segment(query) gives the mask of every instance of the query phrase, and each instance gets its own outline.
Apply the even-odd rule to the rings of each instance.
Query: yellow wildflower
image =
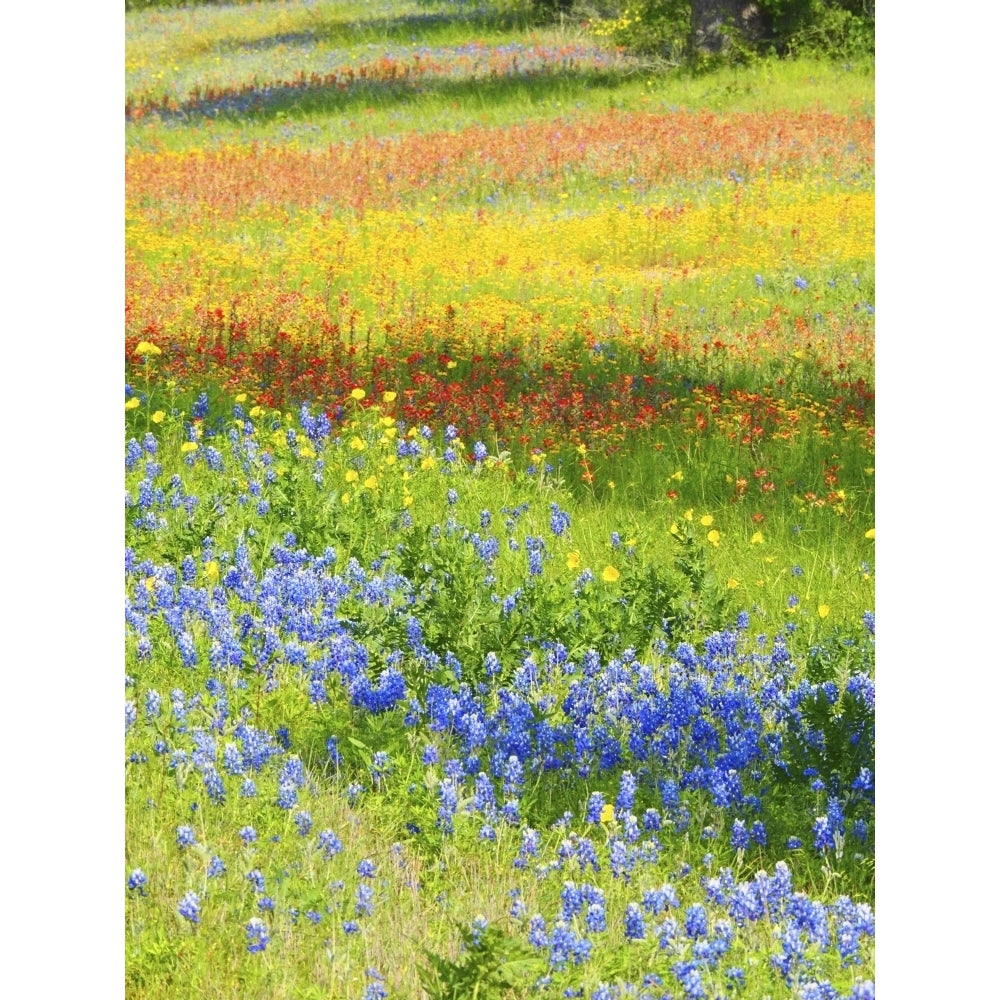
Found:
[[[763,544],[764,538],[761,531],[757,530],[759,531],[755,531],[750,540],[750,544]]]
[[[125,404],[125,410],[131,410],[136,408],[140,405],[138,397],[131,397]]]
[[[386,403],[390,403],[394,402],[397,397],[397,393],[393,391],[384,391],[383,394],[383,401]]]
[[[612,583],[618,581],[620,577],[620,572],[612,565],[607,565],[602,572],[602,578],[605,582]]]
[[[182,453],[187,453],[195,451],[198,447],[197,443],[189,441],[182,444],[180,449]]]
[[[600,823],[610,823],[614,817],[614,808],[609,802],[603,805],[600,817]]]
[[[707,539],[713,546],[718,547],[720,543],[721,536],[719,530],[713,529],[708,532]]]
[[[363,400],[365,398],[366,394],[365,390],[359,387],[356,387],[351,391],[350,396],[353,399],[357,401]]]
[[[700,519],[700,524],[705,527],[708,527],[712,525],[714,520],[713,516],[710,514],[704,514]]]
[[[566,562],[567,568],[574,570],[578,568],[581,560],[579,552],[575,551],[568,553]]]
[[[134,353],[139,356],[158,356],[162,354],[162,350],[153,343],[146,341],[141,341],[137,346]]]
[[[818,609],[818,613],[820,618],[825,618],[829,615],[830,611],[830,607],[825,604],[821,604]]]
[[[160,424],[165,418],[165,412],[161,410],[158,410],[153,413],[151,417],[151,421],[156,424]]]

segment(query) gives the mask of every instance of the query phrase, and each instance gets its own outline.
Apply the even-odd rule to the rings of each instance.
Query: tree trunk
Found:
[[[744,38],[753,39],[759,38],[763,30],[763,22],[759,8],[749,0],[691,0],[692,13],[691,48],[696,52],[717,53],[730,43],[730,36],[734,30],[740,33]]]

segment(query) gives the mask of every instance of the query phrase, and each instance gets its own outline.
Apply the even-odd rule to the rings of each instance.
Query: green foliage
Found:
[[[598,22],[594,30],[598,36],[610,38],[614,43],[640,54],[659,56],[671,61],[676,61],[686,58],[690,53],[692,6],[689,0],[637,0],[624,6],[618,17]]]
[[[469,927],[456,924],[460,936],[461,946],[458,958],[454,960],[424,949],[427,964],[419,970],[420,981],[430,1000],[493,1000],[497,998],[523,996],[531,981],[544,973],[546,964],[528,945],[507,935],[495,925],[484,926],[486,921],[480,918]]]
[[[730,23],[725,31],[725,44],[719,53],[706,53],[696,44],[695,31],[700,9],[706,4],[684,0],[634,0],[618,6],[617,15],[597,21],[593,33],[638,54],[653,55],[680,62],[692,68],[707,69],[722,65],[744,63],[769,52],[844,58],[857,58],[874,54],[874,0],[757,0],[758,16],[751,27]]]

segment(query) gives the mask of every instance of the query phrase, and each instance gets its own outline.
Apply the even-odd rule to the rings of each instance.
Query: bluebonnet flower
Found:
[[[125,708],[126,732],[136,723],[138,716],[138,712],[137,707],[134,701],[126,701]]]
[[[374,888],[366,883],[358,884],[355,909],[356,915],[361,916],[370,916],[374,911]]]
[[[791,850],[795,850],[801,848],[802,842],[800,838],[796,836],[788,836],[786,843],[786,847]]]
[[[358,863],[357,870],[358,876],[364,878],[374,878],[376,874],[376,865],[372,860],[367,858],[362,860]]]
[[[255,798],[257,793],[255,782],[250,778],[245,778],[241,785],[240,796],[246,798]]]
[[[630,901],[627,905],[624,916],[624,923],[626,940],[641,940],[645,938],[645,927],[641,910],[639,904]]]
[[[244,845],[248,845],[252,843],[256,842],[258,836],[256,831],[253,826],[248,825],[243,827],[239,831],[239,835],[243,841]]]
[[[190,825],[180,825],[176,827],[176,839],[177,845],[181,848],[193,847],[196,843],[196,839],[194,831]]]
[[[568,513],[560,509],[558,503],[552,502],[550,505],[550,528],[553,534],[560,537],[570,526],[570,517]]]
[[[439,784],[439,796],[440,804],[438,810],[438,816],[437,825],[446,833],[453,833],[453,820],[458,804],[458,790],[453,779],[447,778]]]
[[[372,777],[377,781],[392,773],[392,762],[387,753],[383,750],[376,750],[372,757]]]
[[[840,995],[836,988],[827,980],[810,982],[804,985],[800,994],[801,1000],[840,1000]]]
[[[143,452],[139,442],[133,438],[128,441],[126,448],[126,459],[125,464],[127,470],[131,470],[142,456]]]
[[[360,924],[355,920],[347,920],[342,923],[342,928],[345,934],[350,935],[360,932]]]
[[[293,819],[297,827],[300,836],[306,836],[312,828],[312,821],[311,814],[305,810],[300,810],[293,815]]]
[[[482,462],[487,456],[487,449],[484,443],[480,441],[475,441],[473,448],[473,457],[476,462]]]
[[[593,842],[588,838],[580,837],[577,842],[576,855],[581,873],[585,872],[589,866],[593,871],[598,872],[600,868],[595,848]]]
[[[847,998],[847,1000],[875,1000],[875,992],[873,980],[866,980],[857,984]]]
[[[673,942],[677,937],[679,929],[676,920],[672,917],[668,917],[656,928],[656,933],[658,937],[658,945],[661,950],[666,950],[671,948]]]
[[[708,933],[708,927],[707,912],[702,904],[694,903],[685,912],[685,932],[690,938],[707,937]]]
[[[246,926],[247,948],[248,952],[255,953],[264,951],[270,939],[267,925],[260,917],[251,917]]]
[[[583,895],[579,887],[572,881],[565,881],[560,896],[562,904],[562,919],[568,922],[572,920],[575,915],[582,910],[584,903]]]
[[[860,964],[861,956],[858,952],[862,935],[874,936],[875,931],[873,911],[867,903],[854,903],[847,897],[841,896],[830,907],[834,922],[834,938],[844,966],[853,962]]]
[[[218,877],[225,873],[226,869],[225,864],[219,856],[215,855],[211,859],[207,869],[207,877],[209,878]]]
[[[524,916],[526,911],[521,895],[521,890],[516,887],[511,889],[508,893],[512,900],[509,915],[514,919],[520,919]]]
[[[193,924],[199,923],[200,917],[200,897],[194,892],[189,890],[178,903],[177,911],[179,915]]]
[[[602,894],[600,899],[589,903],[587,906],[585,922],[588,930],[593,933],[597,933],[604,932],[607,928],[606,909]]]
[[[455,505],[458,501],[459,497],[457,491],[454,489],[449,489],[446,494],[446,500],[449,505]]]
[[[158,691],[151,689],[146,691],[145,707],[146,717],[151,719],[160,716],[161,710],[162,698]]]
[[[364,971],[366,976],[370,980],[367,984],[360,1000],[385,1000],[390,995],[384,984],[384,978],[373,968],[369,968]]]
[[[739,850],[746,849],[750,843],[750,837],[744,821],[740,819],[737,819],[733,822],[730,842],[733,847]]]
[[[685,1000],[705,1000],[707,995],[702,982],[701,973],[695,962],[678,962],[672,968],[672,972],[682,986]]]
[[[276,803],[278,807],[287,810],[291,810],[297,803],[297,788],[294,784],[286,782],[279,785]]]
[[[226,796],[224,783],[214,765],[208,765],[203,772],[203,783],[210,800],[216,803],[224,803]]]
[[[796,276],[794,280],[794,287],[800,290],[805,290],[808,286],[808,282],[800,276]]]
[[[258,909],[262,912],[273,912],[274,908],[274,901],[271,897],[263,896],[257,900]]]
[[[318,846],[323,850],[325,859],[330,859],[342,850],[342,844],[340,840],[333,831],[326,829],[321,832],[318,836]]]
[[[636,780],[631,771],[625,770],[621,776],[618,795],[616,799],[616,806],[621,812],[626,812],[632,809],[634,802],[634,798],[637,785]]]
[[[481,942],[483,934],[488,930],[488,922],[484,916],[480,915],[472,920],[470,924],[470,934],[473,946],[478,947]]]
[[[206,392],[202,392],[192,407],[191,414],[194,419],[202,419],[207,415],[208,409],[208,397]]]
[[[875,617],[873,612],[869,611],[865,611],[862,616],[863,623],[868,632],[873,636],[875,632]]]
[[[528,859],[537,856],[540,844],[538,831],[530,827],[526,827],[522,832],[522,841],[518,856],[513,863],[514,868],[522,868],[526,867]]]
[[[549,946],[549,938],[546,932],[546,923],[543,917],[539,914],[535,914],[530,918],[529,925],[528,941],[534,948],[545,948]]]
[[[133,890],[139,889],[139,895],[145,895],[145,887],[148,881],[146,874],[139,868],[135,868],[128,877],[127,884],[128,889]]]
[[[611,840],[609,847],[609,861],[613,877],[622,879],[628,884],[637,859],[634,852],[630,852],[624,840],[616,837]]]
[[[265,878],[262,872],[258,869],[253,869],[246,874],[246,879],[250,882],[254,889],[258,894],[263,894],[265,890]]]
[[[518,757],[511,755],[504,764],[502,770],[503,782],[503,786],[502,790],[505,795],[516,795],[520,790],[523,784],[523,765]]]
[[[834,836],[834,830],[827,815],[823,815],[816,818],[813,825],[814,845],[815,849],[820,852],[834,849],[835,845]]]

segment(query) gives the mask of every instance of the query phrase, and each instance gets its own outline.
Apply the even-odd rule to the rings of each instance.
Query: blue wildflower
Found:
[[[624,923],[626,940],[641,940],[645,938],[645,927],[641,909],[639,905],[635,902],[628,902],[624,916]]]
[[[246,926],[247,948],[248,952],[255,953],[264,951],[269,941],[269,931],[266,923],[260,917],[251,917]]]
[[[200,919],[200,897],[194,892],[189,890],[178,903],[177,911],[179,915],[193,924],[197,924]]]

